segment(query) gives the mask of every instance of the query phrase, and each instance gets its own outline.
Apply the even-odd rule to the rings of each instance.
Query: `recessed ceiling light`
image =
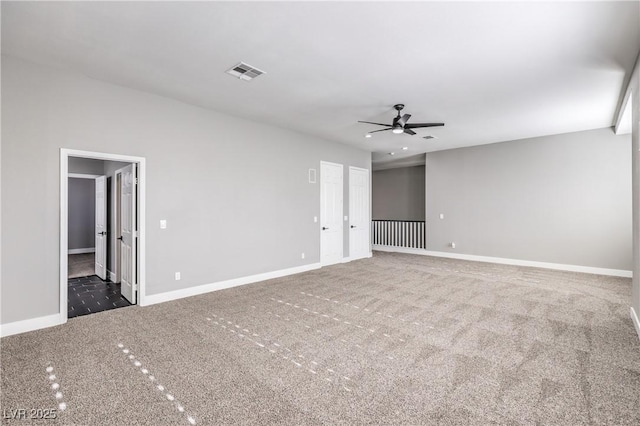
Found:
[[[395,155],[395,152],[389,152],[388,154],[392,156]]]
[[[423,136],[423,138],[428,140],[431,139],[436,139],[438,138],[432,135],[425,135],[427,136]]]
[[[402,150],[408,150],[408,147],[402,147]]]
[[[363,137],[367,138],[371,138],[373,136],[369,133],[368,133]]]

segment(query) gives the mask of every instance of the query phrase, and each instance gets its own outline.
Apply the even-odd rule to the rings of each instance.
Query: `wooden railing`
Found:
[[[425,221],[385,220],[372,220],[372,230],[373,244],[378,245],[391,246],[422,249],[426,248],[425,229]]]

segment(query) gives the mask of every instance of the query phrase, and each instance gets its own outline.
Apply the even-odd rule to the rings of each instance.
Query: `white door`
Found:
[[[321,235],[321,265],[329,265],[341,262],[343,257],[343,166],[340,164],[321,162],[321,211],[320,215]]]
[[[136,286],[137,280],[137,237],[136,233],[137,227],[136,203],[137,199],[136,170],[136,164],[133,164],[119,170],[120,176],[120,198],[119,202],[120,210],[120,235],[118,238],[120,245],[120,271],[121,293],[123,297],[133,304],[137,304],[137,290]]]
[[[103,280],[107,279],[106,257],[107,247],[107,224],[106,220],[107,216],[106,187],[106,176],[101,176],[95,179],[95,251],[95,274]]]
[[[369,170],[350,166],[349,171],[349,219],[350,223],[349,236],[349,256],[351,260],[370,256],[370,233],[371,223],[370,219],[369,184]]]

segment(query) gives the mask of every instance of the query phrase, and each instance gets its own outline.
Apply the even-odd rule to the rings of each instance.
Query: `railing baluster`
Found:
[[[383,220],[372,220],[372,239],[373,245],[391,246],[396,247],[415,248],[422,249],[426,248],[426,225],[424,221]]]

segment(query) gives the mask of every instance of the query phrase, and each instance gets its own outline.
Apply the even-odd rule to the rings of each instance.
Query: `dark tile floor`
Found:
[[[68,318],[75,317],[132,305],[121,295],[120,284],[102,280],[96,275],[86,277],[74,278],[68,280]]]

